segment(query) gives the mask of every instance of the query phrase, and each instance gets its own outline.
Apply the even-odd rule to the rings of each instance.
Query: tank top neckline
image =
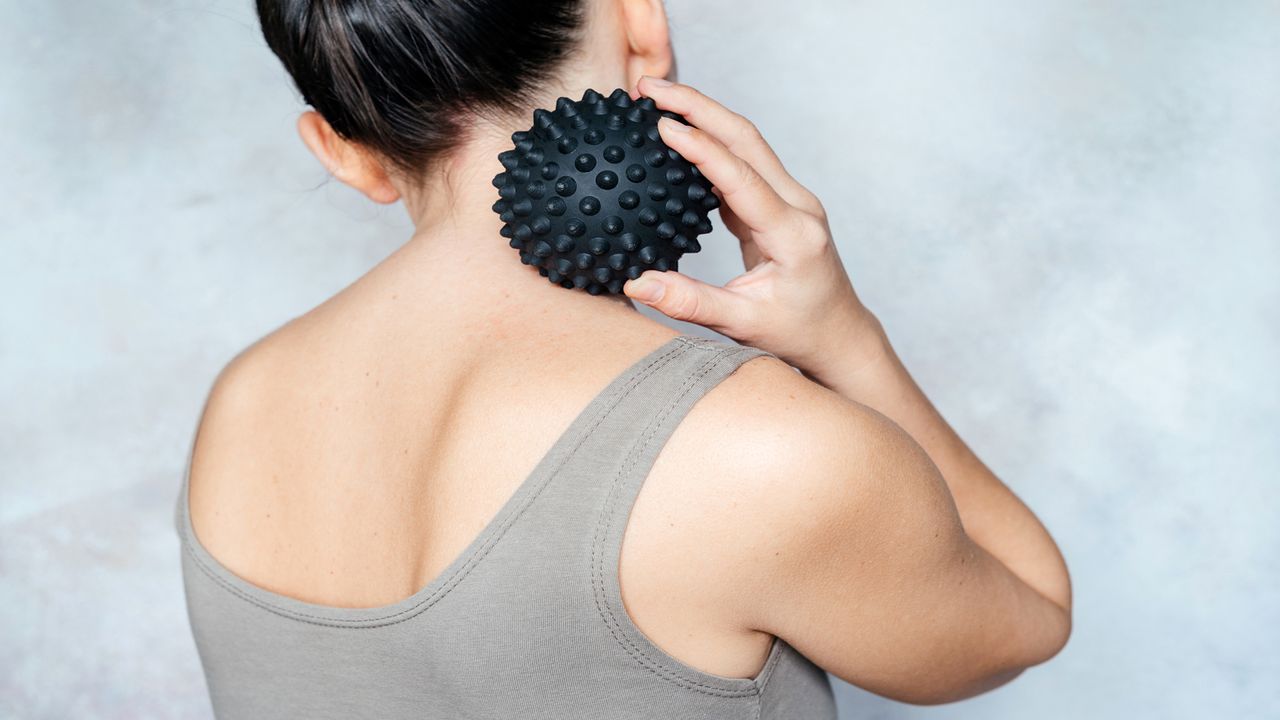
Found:
[[[203,573],[232,594],[271,612],[303,622],[322,625],[354,627],[376,627],[406,620],[430,606],[455,586],[500,538],[505,530],[534,499],[587,437],[593,427],[626,393],[629,387],[639,382],[658,365],[687,349],[722,349],[733,346],[719,341],[682,333],[670,338],[632,363],[618,374],[581,409],[564,431],[543,454],[534,467],[492,517],[455,558],[419,590],[396,602],[373,607],[342,607],[305,601],[266,589],[235,574],[210,554],[196,536],[190,517],[188,497],[191,460],[194,451],[195,435],[191,439],[179,497],[177,523],[183,547]]]

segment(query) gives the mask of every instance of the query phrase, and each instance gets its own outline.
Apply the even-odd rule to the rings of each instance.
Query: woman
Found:
[[[1070,588],[1062,557],[1038,520],[971,452],[910,379],[873,314],[859,302],[841,265],[820,202],[792,178],[750,122],[689,87],[668,82],[674,62],[661,0],[472,0],[258,0],[264,34],[313,108],[297,121],[301,138],[332,175],[379,203],[403,202],[417,229],[401,248],[337,295],[246,349],[218,376],[203,412],[178,510],[189,612],[219,717],[598,717],[832,718],[835,712],[825,671],[879,694],[913,703],[941,703],[984,692],[1056,654],[1070,634]],[[621,86],[685,116],[696,129],[663,119],[660,136],[719,187],[722,220],[739,239],[746,272],[720,289],[673,272],[649,271],[625,284],[624,297],[565,290],[523,265],[499,233],[491,181],[512,132],[559,96]],[[732,337],[742,346],[680,334],[637,313],[633,300]]]

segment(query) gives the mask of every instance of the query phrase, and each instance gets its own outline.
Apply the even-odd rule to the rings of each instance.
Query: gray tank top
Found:
[[[683,334],[665,342],[619,375],[582,411],[483,530],[449,566],[421,590],[395,604],[372,608],[340,608],[303,602],[265,590],[229,572],[202,547],[192,532],[184,477],[176,513],[189,618],[216,715],[223,720],[246,718],[437,718],[746,719],[831,720],[837,715],[827,674],[779,638],[775,639],[762,670],[753,678],[725,677],[695,669],[661,650],[632,623],[622,603],[617,570],[624,531],[634,499],[664,443],[696,401],[746,361],[768,352]]]

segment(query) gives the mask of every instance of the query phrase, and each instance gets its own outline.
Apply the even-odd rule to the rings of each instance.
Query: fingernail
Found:
[[[659,119],[659,126],[681,133],[686,133],[690,131],[690,126],[676,120],[664,116]]]
[[[663,283],[647,278],[641,278],[631,281],[628,285],[628,294],[632,297],[646,303],[652,303],[658,301],[662,296],[665,290]]]
[[[673,85],[673,83],[663,78],[652,76],[643,76],[649,80],[649,82],[658,87],[669,87]]]

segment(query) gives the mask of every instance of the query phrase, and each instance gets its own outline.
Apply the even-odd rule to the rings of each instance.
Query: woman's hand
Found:
[[[638,93],[652,98],[660,108],[682,114],[694,127],[663,117],[658,128],[664,142],[698,167],[715,186],[721,201],[720,216],[739,241],[746,271],[719,288],[674,271],[649,270],[624,285],[623,293],[673,318],[702,325],[738,341],[770,352],[822,383],[825,377],[845,376],[877,355],[885,344],[878,321],[859,301],[834,245],[823,206],[812,193],[792,178],[752,122],[688,86],[646,76],[637,85]]]

